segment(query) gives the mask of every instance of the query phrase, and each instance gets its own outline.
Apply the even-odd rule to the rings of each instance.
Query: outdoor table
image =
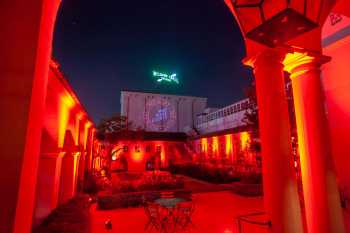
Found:
[[[186,199],[180,198],[161,198],[157,199],[153,202],[164,208],[167,210],[165,218],[167,219],[166,221],[166,225],[163,225],[162,228],[162,232],[176,232],[176,228],[177,220],[176,212],[175,210],[178,203],[186,201]]]
[[[176,207],[177,204],[186,200],[182,198],[158,198],[160,199],[155,199],[157,200],[153,201],[161,206],[168,208],[172,208]]]

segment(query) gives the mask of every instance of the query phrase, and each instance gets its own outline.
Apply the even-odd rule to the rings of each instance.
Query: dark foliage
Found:
[[[176,174],[181,174],[212,183],[218,184],[231,183],[237,181],[241,180],[240,179],[232,170],[228,169],[219,168],[202,166],[194,164],[183,164],[181,165],[171,165],[169,168],[171,173]]]
[[[110,118],[104,119],[103,118],[99,124],[98,123],[96,134],[96,138],[99,140],[105,140],[110,137],[113,137],[113,135],[127,130],[127,129],[131,124],[132,123],[128,122],[127,117],[118,115],[117,115]]]
[[[83,195],[75,198],[53,210],[51,214],[44,220],[40,226],[33,230],[33,233],[88,233],[88,218],[89,200],[88,202],[89,197],[87,195]]]
[[[251,86],[245,89],[245,95],[249,100],[249,104],[248,108],[247,108],[243,119],[242,120],[252,131],[253,133],[258,134],[255,136],[258,136],[259,121],[258,114],[258,107],[257,102],[256,89],[255,82],[252,82]]]
[[[161,191],[143,191],[145,192],[140,192],[122,193],[110,195],[99,195],[97,199],[98,207],[99,209],[108,210],[113,209],[133,207],[137,207],[142,205],[146,202],[152,202],[157,199],[161,197]],[[172,190],[174,196],[179,197],[186,199],[191,199],[191,191],[183,189],[176,190]]]
[[[85,176],[83,188],[83,192],[89,194],[97,194],[98,190],[98,185],[95,177],[91,174],[87,172],[86,171]]]

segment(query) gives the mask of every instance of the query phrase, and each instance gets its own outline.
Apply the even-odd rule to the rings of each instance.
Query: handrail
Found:
[[[258,225],[262,226],[271,227],[271,224],[272,225],[270,220],[264,221],[256,221],[248,219],[248,217],[264,215],[267,213],[263,212],[255,212],[257,213],[253,213],[242,215],[237,216],[236,218],[238,222],[238,227],[239,233],[242,233],[242,222],[248,223],[251,224]]]

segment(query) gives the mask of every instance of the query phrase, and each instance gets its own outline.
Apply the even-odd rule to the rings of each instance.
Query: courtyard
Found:
[[[350,85],[349,76],[350,58],[350,9],[348,0],[156,0],[149,1],[89,0],[0,0],[1,35],[0,52],[0,104],[2,111],[0,125],[0,139],[2,151],[0,155],[0,233],[278,233],[350,233],[350,149],[348,140],[350,129]]]
[[[238,233],[238,228],[237,221],[235,217],[251,213],[261,212],[263,208],[263,202],[262,198],[253,198],[241,197],[229,191],[223,191],[219,192],[199,193],[193,194],[193,201],[195,204],[195,210],[193,216],[193,225],[184,231],[180,230],[176,232],[202,233]],[[141,232],[145,232],[144,228],[148,220],[143,208],[132,208],[107,211],[100,211],[96,209],[96,206],[92,206],[90,213],[91,233],[126,232],[132,233]],[[267,228],[246,223],[244,224],[242,233],[259,233],[268,232]],[[106,230],[105,223],[109,218],[112,222],[113,226],[112,230]],[[262,221],[266,220],[261,217],[252,219]],[[153,232],[157,232],[155,229]]]
[[[193,191],[192,198],[194,205],[194,212],[192,216],[192,224],[184,230],[180,228],[175,232],[202,233],[238,233],[238,226],[237,217],[248,214],[263,212],[263,201],[262,197],[244,197],[233,193],[228,185],[225,186],[212,184],[187,177],[185,177],[185,187],[189,188]],[[108,210],[98,210],[96,203],[90,207],[90,227],[91,233],[124,232],[134,233],[139,232],[157,232],[156,228],[150,231],[144,229],[148,219],[143,207]],[[242,223],[242,233],[259,233],[268,232],[266,227],[247,223]],[[261,216],[251,217],[250,220],[261,222],[266,221],[266,216],[262,215]],[[112,224],[112,229],[107,229],[105,224],[109,219]]]

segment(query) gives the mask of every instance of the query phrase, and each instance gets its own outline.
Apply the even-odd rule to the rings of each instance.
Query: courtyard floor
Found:
[[[239,215],[256,212],[261,212],[263,208],[263,203],[262,198],[249,198],[236,195],[229,191],[222,191],[218,192],[198,193],[193,195],[195,206],[195,211],[193,215],[193,222],[194,226],[185,231],[180,231],[178,232],[199,233],[238,233],[238,227],[234,217]],[[121,233],[133,233],[144,232],[144,227],[147,221],[147,219],[143,208],[131,208],[106,211],[98,211],[94,206],[91,210],[91,220],[90,218],[91,233],[102,233],[106,232]],[[242,233],[261,233],[268,232],[262,227],[244,224]],[[112,230],[106,230],[104,224],[107,219],[111,220],[113,225]]]
[[[259,212],[263,211],[263,201],[262,197],[251,198],[239,196],[229,191],[231,185],[221,185],[213,184],[184,176],[185,189],[191,189],[193,193],[193,199],[195,206],[195,211],[193,215],[193,224],[194,226],[183,232],[194,233],[238,233],[238,227],[235,217],[239,215]],[[147,219],[143,208],[131,208],[106,211],[97,210],[95,205],[90,210],[90,233],[102,233],[106,232],[121,233],[140,233],[145,232],[144,229]],[[262,226],[252,226],[244,223],[242,233],[263,233],[267,232]],[[104,224],[107,219],[112,220],[112,230],[106,230]]]
[[[230,185],[218,185],[209,183],[184,176],[185,186],[186,189],[191,189],[193,193],[193,200],[195,204],[195,211],[193,215],[193,224],[194,226],[185,231],[177,231],[177,233],[239,233],[236,217],[242,215],[259,212],[263,211],[263,197],[245,197],[237,195],[230,191]],[[143,208],[133,208],[119,209],[107,211],[105,210],[101,211],[96,209],[96,205],[93,205],[90,210],[90,233],[141,233],[145,232],[144,227],[147,221],[147,218]],[[269,231],[264,227],[243,223],[242,229],[241,233],[268,233]],[[350,212],[344,211],[347,232],[350,232]],[[109,219],[112,221],[112,229],[108,231],[105,227],[105,221]],[[265,216],[253,218],[253,220],[266,220]],[[154,229],[152,233],[157,233]]]

